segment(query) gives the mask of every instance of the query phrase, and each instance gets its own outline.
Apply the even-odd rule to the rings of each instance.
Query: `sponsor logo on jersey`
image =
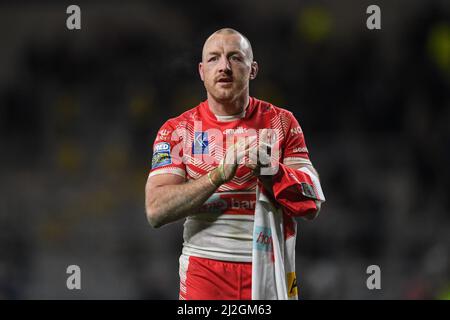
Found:
[[[231,129],[225,129],[223,132],[223,134],[228,135],[233,135],[247,133],[249,129],[247,128],[242,127],[238,127],[234,129],[230,128]]]
[[[293,148],[293,153],[307,153],[308,151],[306,147],[300,147],[296,148]]]
[[[293,128],[290,130],[290,133],[294,135],[297,134],[301,134],[302,132],[302,130],[300,126]]]
[[[314,199],[317,199],[316,193],[315,192],[313,186],[307,183],[303,182],[301,182],[302,192],[302,194],[306,197]]]
[[[293,297],[298,296],[298,290],[296,274],[295,272],[288,272],[286,275],[288,287],[287,285],[288,295],[289,298]]]
[[[219,211],[234,210],[247,210],[254,211],[256,204],[256,200],[250,200],[237,199],[232,197],[222,196],[216,194],[212,196],[203,204],[202,209],[203,209],[209,212]]]
[[[154,150],[152,160],[152,169],[154,169],[162,166],[167,165],[172,163],[172,161],[170,153],[170,144],[166,142],[160,142],[162,143],[158,143],[154,146]]]
[[[208,134],[209,133],[201,131],[203,132],[194,132],[194,139],[192,147],[192,154],[209,154],[209,147]]]
[[[210,201],[206,203],[202,206],[202,209],[209,212],[221,212],[227,209],[227,205],[228,206],[226,201],[222,199],[219,199],[215,201]]]
[[[255,226],[254,242],[254,248],[258,250],[263,251],[271,252],[272,250],[272,239],[271,230],[270,228],[262,227],[257,226],[256,228]]]
[[[227,202],[223,199],[217,194],[213,194],[202,206],[202,210],[204,210],[208,212],[222,212],[222,211],[227,209]]]
[[[154,150],[156,152],[163,152],[170,151],[170,144],[165,142],[161,142],[163,143],[159,143],[155,145]]]
[[[233,198],[232,197],[230,201],[231,203],[231,209],[249,209],[254,210],[256,206],[256,200],[241,200]]]
[[[162,129],[164,130],[160,130],[158,134],[158,140],[168,140],[169,136],[169,135],[171,132],[170,130]]]

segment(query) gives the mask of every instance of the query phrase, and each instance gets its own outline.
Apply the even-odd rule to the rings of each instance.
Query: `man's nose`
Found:
[[[230,62],[227,57],[223,56],[220,58],[219,67],[219,71],[222,72],[230,72],[231,70],[231,66]]]

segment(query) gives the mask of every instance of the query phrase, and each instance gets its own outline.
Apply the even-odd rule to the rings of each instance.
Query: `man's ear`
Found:
[[[203,66],[202,62],[200,62],[198,66],[198,69],[201,80],[204,81]]]
[[[253,61],[251,65],[250,78],[250,80],[252,80],[256,78],[257,74],[259,69],[258,64],[256,61]]]

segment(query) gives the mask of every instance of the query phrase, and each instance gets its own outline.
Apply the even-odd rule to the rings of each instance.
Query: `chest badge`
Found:
[[[192,154],[209,154],[209,148],[208,133],[206,132],[194,132],[194,139],[192,149]]]

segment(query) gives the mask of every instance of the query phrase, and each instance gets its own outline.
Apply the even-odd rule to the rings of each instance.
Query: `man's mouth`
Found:
[[[222,83],[230,83],[234,80],[231,78],[227,78],[223,77],[225,78],[219,78],[217,82]]]

